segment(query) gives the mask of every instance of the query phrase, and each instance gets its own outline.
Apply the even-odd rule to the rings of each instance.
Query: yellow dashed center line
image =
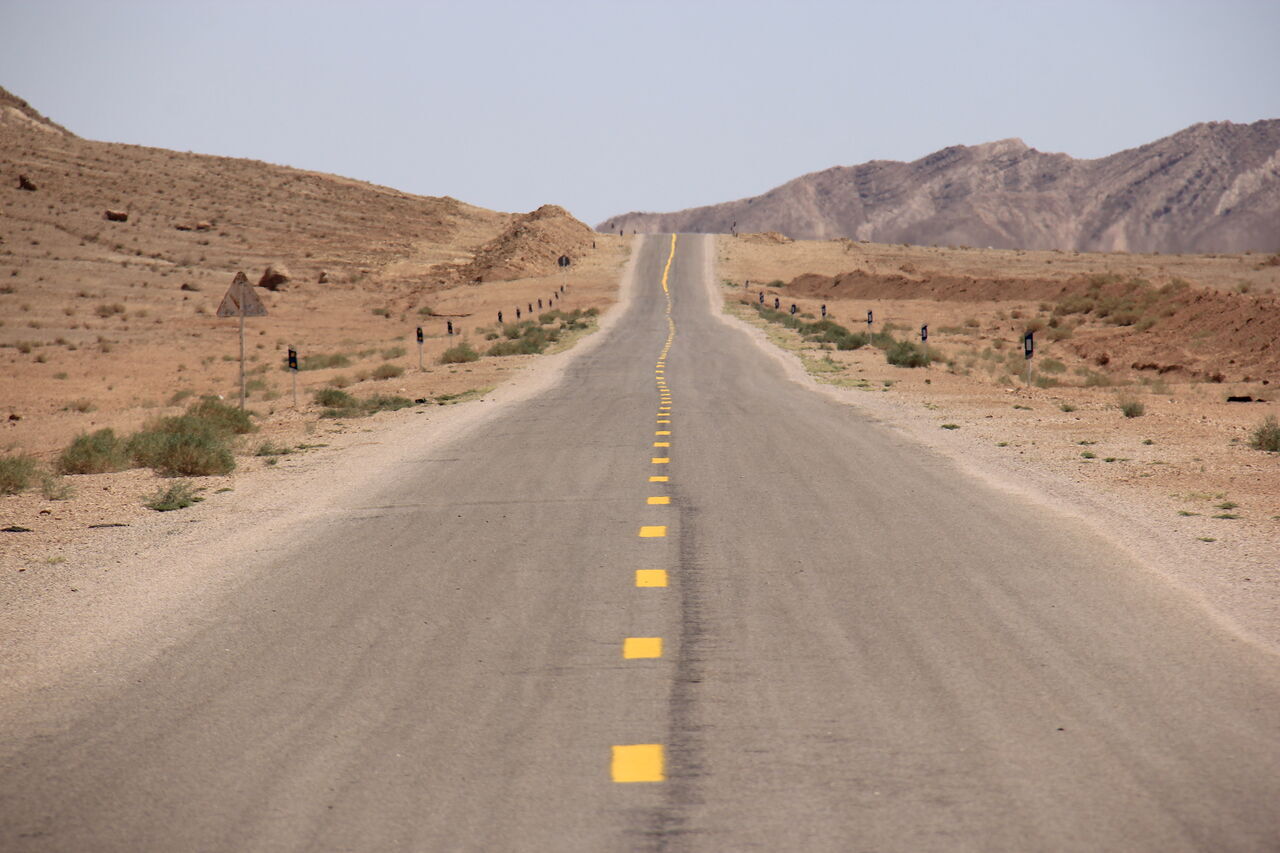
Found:
[[[641,538],[665,538],[667,534],[667,527],[664,525],[656,525],[652,526],[641,526],[638,535]]]
[[[669,464],[671,458],[667,457],[652,457],[651,460],[651,464]]]
[[[650,482],[668,482],[670,478],[666,475],[653,475],[648,478]]]
[[[663,746],[659,744],[636,744],[634,745],[617,745],[612,747],[611,775],[612,781],[620,783],[643,782],[659,782],[665,780]]]
[[[668,505],[670,502],[670,496],[651,496],[647,498],[647,505]]]
[[[653,434],[656,436],[669,436],[672,432],[669,430],[658,430]]]
[[[667,571],[660,569],[639,569],[635,571],[635,586],[642,588],[665,588],[668,584]]]
[[[623,650],[624,659],[662,658],[662,637],[629,637],[624,639]]]

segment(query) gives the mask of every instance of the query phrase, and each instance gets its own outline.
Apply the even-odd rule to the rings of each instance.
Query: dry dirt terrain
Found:
[[[814,380],[876,397],[875,404],[977,467],[1006,468],[1072,483],[1104,514],[1113,514],[1120,539],[1126,523],[1141,523],[1156,535],[1165,551],[1196,567],[1183,581],[1268,637],[1280,626],[1280,454],[1254,449],[1250,440],[1267,417],[1280,416],[1279,266],[1275,255],[1146,255],[962,250],[835,241],[796,241],[769,234],[718,237],[719,269],[727,311],[763,329],[774,343],[797,354]],[[844,352],[763,317],[757,309],[760,293],[812,323],[826,306],[829,317],[855,332],[865,331],[867,310],[874,311],[874,331],[917,342],[925,323],[933,362],[923,369],[892,366],[883,350],[872,346]],[[1031,387],[1027,386],[1022,341],[1025,330],[1036,329]]]
[[[497,314],[508,324],[552,311],[597,311],[612,303],[627,250],[622,238],[596,234],[555,205],[526,214],[497,213],[447,198],[421,197],[349,179],[256,162],[83,140],[45,118],[24,102],[0,91],[0,457],[31,456],[38,462],[37,482],[18,495],[0,496],[0,531],[0,566],[21,571],[58,562],[60,545],[96,535],[93,524],[126,524],[143,513],[142,500],[169,481],[146,470],[56,477],[57,457],[76,435],[108,428],[125,435],[211,394],[235,403],[239,392],[237,320],[215,315],[234,274],[246,272],[268,315],[247,320],[247,391],[256,430],[237,439],[236,471],[227,476],[194,479],[205,494],[234,487],[236,478],[334,442],[331,435],[368,428],[364,418],[323,418],[314,392],[337,387],[359,399],[377,395],[420,401],[419,407],[476,399],[537,355],[519,354],[441,365],[443,351],[464,341],[481,355],[507,338]],[[548,350],[563,348],[584,332],[556,318],[545,329],[567,328]],[[291,346],[300,354],[296,406],[284,357]],[[415,331],[420,325],[425,335],[421,371]],[[563,254],[572,260],[566,271],[557,262]]]

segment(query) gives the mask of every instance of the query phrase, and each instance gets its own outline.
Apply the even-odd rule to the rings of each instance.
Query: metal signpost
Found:
[[[419,369],[421,373],[424,369],[423,360],[423,353],[424,333],[422,327],[417,327],[416,332],[419,360]]]
[[[297,409],[297,375],[299,368],[296,348],[289,347],[287,355],[287,366],[291,375],[293,407]]]
[[[1024,336],[1024,351],[1027,367],[1027,385],[1030,386],[1032,381],[1032,361],[1034,349],[1033,331],[1027,331]]]
[[[245,406],[245,318],[267,316],[267,310],[242,271],[236,274],[217,311],[217,317],[239,317],[240,364],[239,369],[239,402],[241,411]]]
[[[821,317],[825,320],[827,316],[827,307],[824,303],[821,306]]]
[[[867,314],[868,338],[870,338],[872,334],[873,314],[872,310],[868,309]]]
[[[922,344],[927,343],[928,335],[928,323],[922,325],[921,330],[921,340]]]

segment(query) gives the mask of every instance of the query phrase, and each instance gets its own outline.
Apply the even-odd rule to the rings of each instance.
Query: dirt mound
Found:
[[[1280,381],[1280,301],[1274,295],[1224,292],[1198,288],[1177,279],[1158,287],[1139,277],[1101,274],[1059,280],[968,276],[922,273],[918,277],[858,270],[835,276],[808,274],[797,276],[785,288],[788,295],[818,299],[928,300],[973,303],[1040,302],[1049,318],[1076,329],[1066,345],[1078,355],[1100,367],[1206,379],[1217,382]]]
[[[0,87],[0,126],[14,125],[50,133],[74,137],[74,134],[45,117],[24,100]]]
[[[533,212],[515,217],[498,236],[479,247],[471,261],[438,265],[431,272],[432,276],[443,281],[458,283],[480,283],[492,281],[504,281],[551,274],[557,271],[559,257],[566,255],[572,260],[580,258],[591,249],[595,235],[590,228],[557,205],[544,205]]]
[[[764,232],[741,234],[740,238],[750,242],[759,243],[783,244],[793,242],[792,239],[776,231],[766,231]]]

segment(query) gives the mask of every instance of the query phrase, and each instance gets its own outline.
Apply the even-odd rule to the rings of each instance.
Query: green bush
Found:
[[[1250,446],[1254,449],[1271,452],[1280,452],[1280,425],[1275,417],[1270,415],[1255,428],[1250,438]]]
[[[58,458],[56,467],[59,472],[65,474],[95,474],[119,471],[129,467],[130,459],[124,439],[116,436],[112,429],[107,428],[88,434],[79,434]]]
[[[19,494],[31,486],[36,476],[37,470],[36,460],[31,456],[23,454],[0,457],[0,494],[6,495]]]
[[[317,402],[327,407],[321,412],[322,418],[364,417],[380,411],[401,409],[415,405],[412,400],[400,396],[374,395],[364,399],[355,398],[345,393],[331,389],[315,393]]]
[[[478,361],[481,356],[468,342],[462,342],[444,351],[440,358],[439,362],[442,364],[464,363]]]
[[[146,507],[160,512],[176,510],[186,508],[203,499],[196,494],[196,490],[190,482],[185,480],[173,483],[166,488],[162,488],[148,497],[144,503]]]
[[[355,405],[355,399],[350,395],[336,388],[324,388],[315,392],[314,396],[315,402],[322,406],[333,408],[341,408],[350,407]]]
[[[855,350],[867,345],[869,338],[863,333],[850,333],[839,339],[836,343],[838,350],[850,351]]]
[[[1145,407],[1143,403],[1133,399],[1123,399],[1117,405],[1126,418],[1133,418],[1141,416],[1145,413]]]
[[[885,350],[886,359],[888,363],[895,366],[912,368],[928,366],[931,362],[931,358],[927,349],[911,341],[903,340],[894,343]]]
[[[383,363],[373,370],[373,379],[386,379],[399,377],[404,373],[404,369],[399,366],[387,363]]]
[[[217,430],[229,433],[243,434],[256,430],[251,421],[249,413],[234,406],[225,403],[215,396],[205,396],[187,408],[187,415],[207,422]]]
[[[127,443],[127,450],[136,465],[151,468],[163,476],[204,476],[226,474],[235,468],[235,461],[229,442],[229,432],[219,427],[217,422],[190,415],[166,418],[153,422],[131,437]]]
[[[350,366],[351,362],[349,356],[340,352],[335,354],[316,354],[304,356],[299,359],[298,368],[301,371],[333,368]],[[284,369],[288,369],[286,356]]]

